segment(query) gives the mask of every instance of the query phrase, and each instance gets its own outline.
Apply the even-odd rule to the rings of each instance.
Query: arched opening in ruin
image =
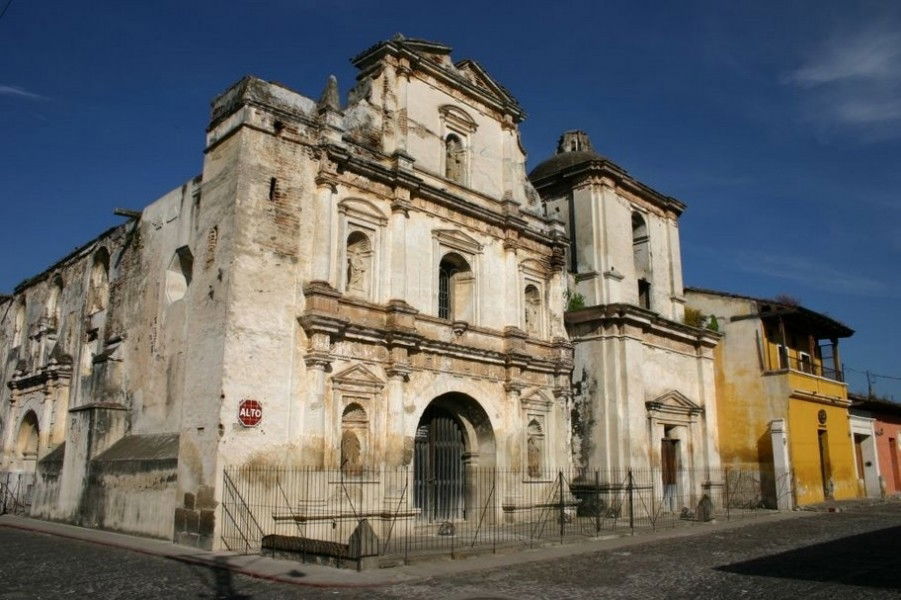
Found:
[[[432,522],[464,519],[473,514],[479,503],[477,468],[494,467],[496,455],[495,437],[488,415],[475,399],[462,393],[448,393],[435,398],[424,411],[417,427],[414,446],[414,501],[422,519]]]
[[[110,258],[109,253],[105,248],[101,247],[95,252],[90,273],[90,288],[88,308],[88,314],[91,315],[106,310],[109,294],[109,272]]]
[[[642,308],[651,309],[651,291],[652,287],[650,245],[648,229],[646,221],[639,213],[635,212],[632,216],[633,254],[634,266],[638,288],[638,303]]]
[[[28,411],[23,418],[19,430],[16,447],[18,456],[22,463],[23,470],[31,472],[35,471],[38,454],[39,444],[39,428],[37,416],[34,411]]]

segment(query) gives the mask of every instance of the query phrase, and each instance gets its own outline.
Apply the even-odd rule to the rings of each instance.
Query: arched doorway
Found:
[[[37,417],[34,411],[28,411],[22,421],[19,430],[17,442],[17,449],[19,457],[22,463],[22,470],[29,472],[35,472],[39,445],[39,429]]]
[[[495,466],[495,448],[493,431],[487,414],[473,398],[461,393],[449,393],[434,399],[424,411],[417,427],[414,448],[414,501],[423,519],[434,522],[466,518],[468,510],[477,502],[474,470],[480,466]]]

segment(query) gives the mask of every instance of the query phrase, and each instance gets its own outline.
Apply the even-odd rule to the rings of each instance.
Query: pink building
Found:
[[[886,495],[901,494],[901,404],[879,399],[866,397],[861,395],[849,394],[852,400],[851,415],[874,419],[873,426],[875,437],[876,455]],[[858,462],[862,462],[863,458],[858,451]]]

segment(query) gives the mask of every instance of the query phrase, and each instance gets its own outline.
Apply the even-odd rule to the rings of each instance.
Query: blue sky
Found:
[[[317,98],[329,73],[337,74],[343,94],[354,80],[349,57],[396,32],[444,42],[455,48],[455,58],[475,58],[516,95],[529,115],[521,128],[531,167],[552,152],[559,133],[572,127],[588,130],[597,149],[644,182],[688,204],[681,223],[685,283],[765,297],[785,293],[857,330],[842,349],[852,390],[867,388],[862,370],[901,377],[901,279],[901,4],[890,2],[658,2],[515,3],[265,2],[70,2],[14,0],[0,23],[0,218],[0,290],[7,291],[114,223],[113,207],[140,208],[199,172],[210,99],[246,73],[277,81]],[[901,381],[875,379],[875,390],[901,400]]]

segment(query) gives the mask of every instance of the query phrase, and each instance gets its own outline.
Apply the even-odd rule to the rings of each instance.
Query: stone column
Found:
[[[53,386],[52,385],[45,388],[44,393],[42,412],[40,423],[38,453],[39,456],[46,452],[49,446],[51,437],[51,424],[53,413]]]
[[[333,423],[326,405],[325,382],[326,371],[332,361],[330,354],[330,340],[328,335],[323,333],[313,333],[310,339],[310,347],[305,358],[309,383],[302,425],[303,429],[302,444],[306,465],[327,468],[335,465],[328,464],[329,457],[326,451],[326,441],[333,432],[330,428]]]
[[[0,455],[0,463],[3,467],[8,468],[14,457],[15,451],[14,447],[16,435],[18,433],[20,412],[21,409],[17,391],[13,388],[10,400],[10,409],[8,413],[8,417],[5,435],[2,447],[2,455]]]
[[[326,173],[321,173],[316,179],[317,188],[314,213],[313,217],[316,221],[314,233],[312,267],[311,280],[327,282],[336,287],[336,282],[332,281],[333,252],[332,243],[332,216],[334,200],[334,196],[337,192],[336,181],[332,176]]]
[[[777,508],[781,510],[791,510],[794,504],[793,493],[793,483],[788,444],[788,434],[786,424],[784,419],[770,421],[770,431],[773,454],[773,460],[776,501]]]
[[[406,464],[405,447],[406,421],[405,417],[406,413],[404,403],[404,385],[409,376],[409,369],[404,366],[399,365],[390,367],[386,370],[388,377],[388,402],[385,429],[385,447],[384,462],[390,470]]]
[[[390,233],[390,247],[388,251],[390,259],[389,291],[388,298],[406,300],[407,296],[407,265],[406,260],[407,248],[406,227],[410,202],[408,189],[398,188],[395,192],[395,198],[392,204],[392,212],[389,223]]]

